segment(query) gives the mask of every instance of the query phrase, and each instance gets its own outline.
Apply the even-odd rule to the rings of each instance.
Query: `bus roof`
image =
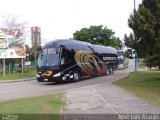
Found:
[[[86,45],[91,47],[95,50],[94,51],[98,52],[97,51],[101,52],[100,53],[104,52],[110,54],[117,54],[117,50],[115,48],[108,46],[95,45],[88,42],[76,40],[64,39],[55,39],[57,40],[53,40],[45,44],[43,48],[52,47],[56,47],[60,45],[78,45],[76,44],[81,45]]]
[[[53,40],[49,42],[44,45],[44,49],[46,47],[52,46],[53,47],[54,46],[55,47],[59,45],[72,44],[78,44],[76,43],[80,44],[91,45],[91,43],[77,40],[63,39],[55,39],[57,40]]]

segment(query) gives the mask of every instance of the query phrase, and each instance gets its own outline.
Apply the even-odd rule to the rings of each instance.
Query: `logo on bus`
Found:
[[[50,77],[51,76],[53,72],[51,71],[47,71],[43,73],[42,76],[46,77]]]
[[[116,57],[103,57],[103,60],[116,60]]]
[[[76,52],[75,56],[75,60],[76,62],[79,66],[85,73],[89,75],[104,74],[106,71],[106,66],[102,60],[96,56],[90,53],[82,51],[77,51],[79,52]]]

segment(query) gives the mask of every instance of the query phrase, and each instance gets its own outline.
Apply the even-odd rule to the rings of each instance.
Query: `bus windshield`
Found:
[[[58,60],[59,56],[58,58],[58,53],[56,53],[56,49],[54,48],[47,48],[43,49],[39,55],[38,60],[38,67],[47,66],[58,67],[58,63],[59,59]]]

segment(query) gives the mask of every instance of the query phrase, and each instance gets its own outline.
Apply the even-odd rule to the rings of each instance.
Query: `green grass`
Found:
[[[30,70],[30,71],[22,73],[20,72],[16,72],[10,73],[10,76],[9,73],[6,73],[5,77],[3,74],[0,74],[0,80],[15,80],[19,79],[32,78],[36,77],[36,70]]]
[[[125,77],[125,78],[118,81],[115,81],[114,84],[115,84],[134,93],[134,94],[147,100],[151,102],[152,103],[156,103],[160,104],[160,72],[133,72],[128,75],[130,76]]]
[[[0,114],[4,115],[7,114],[16,115],[23,120],[30,120],[28,119],[37,120],[48,120],[52,119],[57,120],[60,118],[60,115],[62,111],[63,106],[64,107],[63,95],[62,93],[60,94],[48,95],[46,96],[34,97],[22,99],[13,100],[5,101],[1,101],[0,104]]]

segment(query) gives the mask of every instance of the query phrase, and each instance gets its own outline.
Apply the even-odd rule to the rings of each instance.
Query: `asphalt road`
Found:
[[[16,82],[8,83],[4,83],[0,84],[0,101],[14,99],[23,98],[27,97],[38,96],[63,92],[77,88],[93,85],[107,83],[107,82],[111,82],[118,79],[122,78],[128,74],[131,70],[132,69],[127,69],[123,70],[119,70],[114,72],[114,74],[107,76],[101,76],[84,79],[81,80],[81,81],[73,83],[63,83],[59,84],[51,83],[38,83],[36,79],[31,81]]]

